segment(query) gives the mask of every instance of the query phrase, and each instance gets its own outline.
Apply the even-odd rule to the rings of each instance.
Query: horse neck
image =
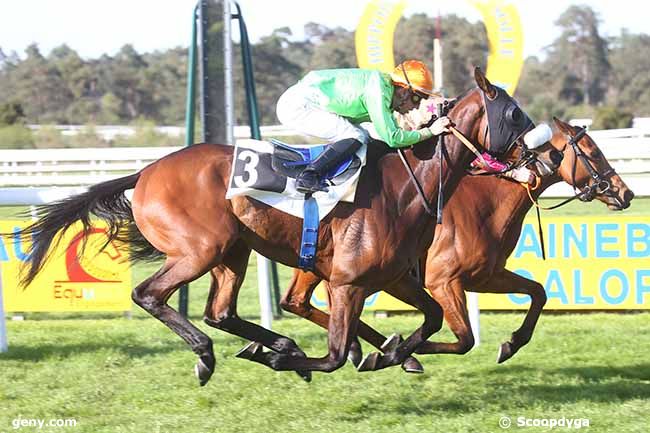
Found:
[[[416,164],[415,174],[418,179],[425,179],[423,188],[427,197],[430,201],[438,198],[440,179],[440,172],[442,168],[442,191],[446,200],[466,173],[466,169],[473,156],[469,149],[453,135],[447,134],[438,138],[437,146],[423,149],[415,148],[409,154],[411,164]],[[449,114],[449,118],[460,121],[455,126],[471,143],[478,143],[479,127],[479,121],[482,110],[468,108],[453,109]],[[478,105],[470,105],[475,108]]]
[[[431,208],[435,209],[438,198],[440,181],[442,181],[443,199],[447,199],[465,174],[465,170],[470,160],[471,153],[460,141],[453,137],[444,139],[439,139],[437,145],[422,143],[411,149],[405,151],[406,160],[413,169],[415,177],[422,187],[425,197]],[[404,167],[396,169],[404,173],[405,178],[402,182],[398,191],[399,214],[411,213],[416,220],[427,219],[436,220],[426,213],[422,200],[407,173]],[[476,142],[476,128],[472,128],[471,132],[464,133],[470,141]],[[442,153],[442,179],[440,180],[441,161],[440,157]]]

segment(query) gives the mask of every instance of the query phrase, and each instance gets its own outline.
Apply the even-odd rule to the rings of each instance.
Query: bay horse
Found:
[[[192,281],[210,271],[218,275],[210,291],[204,321],[209,325],[271,348],[273,352],[252,351],[249,358],[277,370],[316,371],[332,372],[344,364],[357,327],[365,298],[378,290],[391,288],[399,281],[408,281],[405,276],[432,243],[436,221],[426,211],[397,154],[371,147],[357,190],[355,203],[339,203],[321,223],[314,273],[330,283],[331,307],[328,336],[328,354],[320,358],[307,358],[292,340],[238,317],[236,313],[236,299],[245,274],[252,248],[270,259],[297,268],[300,248],[302,221],[246,196],[225,199],[233,158],[233,146],[203,143],[189,147],[164,157],[132,175],[95,185],[86,192],[39,208],[42,218],[19,233],[24,237],[33,237],[24,283],[31,282],[48,258],[50,245],[58,239],[57,235],[79,220],[90,230],[90,216],[95,215],[109,223],[109,240],[125,240],[128,235],[134,259],[165,256],[162,268],[134,288],[132,295],[134,302],[162,322],[186,342],[198,356],[195,371],[201,385],[207,383],[214,371],[215,362],[212,339],[166,303],[179,286]],[[438,166],[442,165],[442,191],[447,198],[457,185],[472,155],[455,136],[446,136],[442,141],[442,162],[435,156],[436,140],[428,140],[404,152],[430,203],[438,197]],[[466,93],[449,113],[457,129],[480,148],[487,151],[501,143],[491,143],[487,133],[492,128],[504,129],[504,124],[490,125],[486,105],[500,93],[477,67],[474,74],[478,87]],[[442,308],[415,282],[398,296],[424,313],[423,325],[392,351],[391,362],[398,365],[442,326]],[[134,189],[131,203],[124,197],[124,190]],[[505,94],[509,105],[517,106],[514,100]]]
[[[542,284],[505,269],[506,261],[518,241],[525,217],[533,204],[526,189],[516,182],[495,177],[465,176],[446,205],[443,221],[436,229],[434,241],[422,259],[425,286],[443,309],[445,321],[459,341],[453,343],[425,342],[416,349],[416,353],[443,353],[464,354],[474,346],[474,340],[466,306],[465,291],[484,293],[521,293],[531,296],[531,305],[520,328],[513,332],[510,340],[499,345],[497,363],[505,362],[530,340],[542,309],[546,302],[546,294]],[[530,193],[535,201],[543,191],[553,184],[563,181],[581,191],[579,198],[583,201],[600,200],[612,210],[623,210],[629,206],[634,194],[616,173],[591,137],[579,129],[554,117],[554,128],[550,145],[565,156],[559,166],[550,176],[542,177],[540,186]],[[327,328],[328,314],[310,305],[311,295],[321,279],[309,272],[295,271],[291,283],[281,302],[282,308]],[[359,336],[379,349],[389,347],[395,344],[361,321],[358,331]],[[373,370],[382,367],[382,357],[375,352],[363,360],[359,370]],[[360,343],[353,341],[350,357],[357,366],[362,360]],[[422,368],[414,358],[409,358],[403,366],[408,372],[421,372]]]

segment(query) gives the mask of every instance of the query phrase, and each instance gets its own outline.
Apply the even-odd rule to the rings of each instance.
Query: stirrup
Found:
[[[316,192],[328,192],[329,190],[328,186],[324,182],[319,182],[315,184],[311,184],[307,185],[301,183],[300,180],[296,180],[296,190],[301,193],[306,194],[312,194]]]
[[[317,172],[313,170],[307,169],[300,174],[296,179],[296,190],[301,193],[307,194],[311,194],[319,191],[328,192],[329,190],[327,186],[324,182],[321,177]]]

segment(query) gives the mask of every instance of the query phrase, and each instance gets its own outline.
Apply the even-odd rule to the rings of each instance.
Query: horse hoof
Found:
[[[214,368],[210,368],[200,357],[194,368],[195,374],[199,381],[200,386],[204,386],[209,380],[213,374]]]
[[[312,372],[310,371],[296,371],[296,375],[297,373],[305,382],[310,383],[312,379]]]
[[[499,349],[497,357],[497,363],[500,364],[511,358],[514,354],[514,352],[512,349],[512,343],[508,342],[504,342],[506,343],[502,343]]]
[[[380,348],[384,353],[389,352],[394,352],[397,347],[403,340],[402,336],[398,334],[395,333],[390,336],[385,341]]]
[[[401,365],[403,370],[408,373],[420,374],[424,373],[424,369],[420,362],[415,358],[413,357],[409,357]]]
[[[364,357],[357,367],[357,372],[373,371],[377,369],[378,364],[381,357],[381,354],[377,352],[372,352]]]
[[[244,359],[251,360],[257,355],[263,352],[263,344],[256,342],[251,342],[238,352],[235,355],[235,357]]]
[[[362,354],[361,347],[357,345],[352,345],[348,353],[348,360],[355,366],[353,367],[358,367],[362,360]]]

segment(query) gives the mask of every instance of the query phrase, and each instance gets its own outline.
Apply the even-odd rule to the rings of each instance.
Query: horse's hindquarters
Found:
[[[200,144],[178,151],[159,160],[142,170],[140,178],[135,188],[132,201],[133,214],[137,227],[151,244],[169,257],[200,256],[209,261],[220,255],[234,242],[237,231],[237,224],[225,195],[231,164],[232,146],[208,144]]]

